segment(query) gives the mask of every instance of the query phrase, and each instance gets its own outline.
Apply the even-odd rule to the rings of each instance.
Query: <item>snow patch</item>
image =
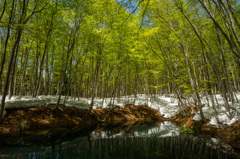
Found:
[[[236,110],[232,105],[230,101],[229,103],[230,107],[230,111],[232,115],[235,114],[235,116],[231,119],[229,114],[228,114],[227,110],[223,97],[219,94],[215,95],[215,96],[218,102],[216,103],[215,103],[217,112],[218,114],[218,118],[220,123],[218,123],[216,118],[216,114],[213,108],[212,107],[213,105],[210,99],[207,99],[207,97],[202,98],[202,103],[206,104],[205,105],[202,109],[205,117],[206,119],[210,120],[210,124],[209,122],[208,126],[217,127],[221,126],[222,127],[229,125],[230,125],[236,121],[239,120],[239,116],[237,114],[237,110],[239,113],[240,107],[240,103],[236,103]],[[194,120],[198,121],[201,120],[200,114],[199,110],[195,115],[193,119]],[[239,93],[236,95],[238,99],[240,98],[240,94]],[[208,102],[206,101],[209,100],[209,106],[207,106]],[[217,101],[213,101],[215,102]],[[218,106],[217,104],[218,103]]]
[[[25,96],[20,99],[19,97],[15,96],[14,96],[10,99],[7,98],[9,97],[6,97],[5,108],[22,108],[35,107],[47,105],[52,104],[56,104],[59,96],[43,96],[33,97]],[[60,104],[66,104],[64,105],[69,106],[76,107],[82,109],[89,109],[89,104],[84,100],[74,100],[71,98],[65,100],[65,96],[62,96],[60,100]]]

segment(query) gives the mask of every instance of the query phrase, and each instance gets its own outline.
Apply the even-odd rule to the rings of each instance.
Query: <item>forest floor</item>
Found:
[[[195,133],[210,137],[218,138],[232,146],[237,152],[240,152],[240,119],[231,125],[224,128],[215,128],[207,126],[209,122],[193,121],[194,114],[191,113],[192,109],[187,107],[188,116],[184,116],[180,113],[174,117],[168,118],[163,118],[161,114],[154,109],[147,106],[139,106],[127,105],[123,108],[117,107],[113,109],[103,108],[95,108],[93,113],[88,114],[88,110],[80,109],[73,107],[49,105],[45,106],[28,108],[21,108],[7,109],[7,114],[0,125],[0,144],[13,144],[15,145],[23,143],[19,139],[19,135],[36,138],[40,136],[41,140],[48,140],[50,136],[55,136],[60,134],[60,138],[65,138],[69,137],[69,133],[75,132],[75,134],[71,134],[72,137],[77,134],[81,133],[86,134],[91,131],[95,130],[96,131],[109,130],[116,131],[123,130],[126,132],[132,131],[131,126],[134,125],[157,125],[164,120],[173,122],[181,126],[182,130],[187,131],[192,131]],[[65,136],[61,131],[61,129],[65,129],[68,131]],[[33,143],[28,142],[29,145]],[[29,141],[33,141],[30,138]]]
[[[240,120],[238,120],[229,126],[228,126],[224,128],[217,128],[208,126],[209,120],[206,122],[201,121],[197,121],[193,120],[193,118],[195,114],[193,113],[192,112],[193,108],[192,107],[188,107],[185,112],[186,113],[187,111],[188,115],[189,116],[183,115],[180,113],[174,117],[168,118],[164,118],[164,120],[170,121],[177,124],[177,125],[181,126],[181,130],[185,132],[190,133],[200,134],[204,136],[218,138],[225,142],[226,143],[232,146],[232,147],[236,152],[240,153]]]

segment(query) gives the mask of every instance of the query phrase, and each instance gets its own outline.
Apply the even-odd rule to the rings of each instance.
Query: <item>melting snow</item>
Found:
[[[112,101],[111,98],[105,98],[104,101],[100,98],[95,98],[93,108],[102,107],[104,108],[114,106],[119,106],[123,108],[126,104],[147,105],[153,108],[163,114],[165,118],[172,117],[176,115],[180,112],[178,104],[178,100],[175,98],[171,98],[175,96],[172,94],[161,96],[158,95],[150,96],[144,94],[140,94],[136,96],[132,95],[128,96],[124,96],[120,98],[115,98]],[[59,96],[53,96],[47,95],[49,96],[39,96],[34,98],[28,96],[24,96],[20,99],[18,96],[14,96],[10,99],[6,98],[6,108],[14,108],[25,107],[40,106],[51,104],[56,104]],[[236,110],[232,109],[231,110],[232,114],[234,115],[232,119],[229,118],[229,114],[227,114],[226,108],[224,104],[224,100],[218,93],[216,96],[219,105],[217,107],[218,117],[222,125],[230,125],[240,118],[236,113],[232,113]],[[64,104],[68,106],[76,107],[82,109],[89,109],[90,105],[91,99],[83,98],[78,98],[74,99],[70,97],[66,98],[66,97],[62,95],[60,104]],[[203,107],[203,111],[206,118],[210,120],[209,126],[216,126],[218,125],[213,108],[212,109],[212,104],[208,98],[204,97],[202,99],[202,103],[206,105]],[[200,112],[196,112],[196,114],[193,119],[197,121],[201,120]],[[240,105],[238,102],[236,105],[236,109],[240,113]],[[240,99],[240,94],[237,94],[237,98]],[[208,100],[209,102],[209,107],[208,104]],[[1,100],[1,95],[0,98]]]
[[[212,108],[212,104],[210,101],[210,99],[208,99],[205,96],[202,100],[202,103],[206,105],[202,108],[205,117],[210,120],[210,124],[209,122],[208,126],[217,127],[219,126],[219,124],[223,127],[227,125],[230,125],[239,119],[240,119],[240,117],[238,116],[236,111],[237,109],[239,113],[240,111],[240,103],[236,103],[236,110],[235,110],[231,104],[231,102],[229,102],[231,108],[230,109],[232,115],[234,115],[233,118],[230,118],[230,116],[228,112],[227,111],[223,97],[219,94],[218,95],[217,93],[216,98],[218,102],[218,106],[216,106],[216,108],[218,114],[218,118],[220,122],[221,123],[218,123],[216,118],[214,109]],[[201,120],[200,114],[199,110],[194,117],[193,120],[197,120],[195,121]],[[239,100],[240,94],[237,94],[237,97]],[[209,107],[208,104],[207,99],[208,100],[209,100]],[[214,104],[216,105],[216,103]]]

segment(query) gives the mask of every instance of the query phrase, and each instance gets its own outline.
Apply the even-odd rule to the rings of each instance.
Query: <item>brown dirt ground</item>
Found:
[[[100,122],[100,123],[95,131],[108,130],[116,131],[123,130],[126,132],[130,132],[134,131],[133,127],[138,126],[142,126],[146,125],[151,126],[157,125],[163,121],[163,118],[159,112],[147,106],[136,106],[128,104],[122,110],[120,107],[116,107],[113,109],[100,108],[94,109],[94,113],[97,117]]]
[[[155,110],[154,109],[147,106],[138,106],[130,105],[131,104],[127,105],[122,109],[118,107],[116,107],[113,109],[100,108],[94,109],[94,111],[100,121],[107,123],[118,122],[118,121],[122,122],[129,121],[152,121],[161,120],[163,119],[160,113]]]
[[[117,126],[127,127],[128,125],[139,124],[140,120],[143,123],[154,123],[158,122],[162,120],[161,114],[155,110],[147,106],[140,106],[126,105],[126,107],[122,109],[118,108],[112,109],[114,110],[98,108],[100,109],[94,109],[94,113],[90,113],[88,117],[88,110],[82,110],[77,108],[71,107],[61,106],[55,107],[55,105],[51,105],[47,106],[27,108],[11,109],[6,109],[7,113],[5,118],[0,125],[0,136],[18,133],[24,131],[40,130],[62,128],[78,128],[87,129],[87,128],[100,123],[105,127]],[[107,117],[109,113],[109,119]]]
[[[88,110],[82,110],[77,108],[71,107],[67,107],[62,105],[57,107],[54,105],[50,105],[46,106],[27,108],[10,109],[6,109],[7,113],[5,118],[0,125],[0,145],[33,145],[55,143],[60,143],[74,137],[85,136],[89,134],[92,130],[98,131],[105,130],[109,130],[117,132],[123,130],[126,132],[132,132],[138,126],[152,126],[156,125],[161,122],[163,118],[161,116],[157,111],[149,107],[145,106],[139,106],[127,105],[123,110],[117,107],[113,110],[109,109],[95,109],[93,113],[88,114]]]
[[[207,126],[207,125],[210,121],[205,122],[199,121],[194,121],[193,118],[194,114],[190,114],[193,108],[191,108],[190,107],[186,109],[186,113],[187,111],[189,115],[187,116],[182,115],[182,113],[180,113],[177,115],[171,118],[165,118],[164,120],[170,121],[176,123],[177,125],[184,126],[190,128],[194,130],[194,132],[199,133],[205,136],[218,138],[232,146],[232,147],[236,152],[240,153],[240,120],[237,121],[229,126],[228,126],[224,128],[215,128]]]
[[[55,107],[54,105],[49,105],[51,106],[34,107],[30,108],[12,109],[6,109],[7,113],[6,117],[5,118],[0,125],[0,135],[15,133],[26,130],[40,130],[47,129],[75,127],[79,127],[86,128],[90,126],[98,123],[97,119],[95,115],[91,114],[87,117],[87,110],[83,110],[72,107],[68,107],[62,106]]]

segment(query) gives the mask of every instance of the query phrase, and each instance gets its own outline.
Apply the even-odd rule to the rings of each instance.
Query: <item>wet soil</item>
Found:
[[[134,127],[147,125],[145,126],[156,126],[163,121],[163,118],[159,112],[147,106],[136,106],[128,104],[122,109],[119,107],[115,107],[114,109],[100,108],[94,109],[94,113],[97,117],[100,123],[95,131],[109,130],[117,132],[121,130],[123,130],[126,132],[134,132]]]
[[[124,109],[117,107],[113,109],[102,109],[104,108],[93,109],[94,113],[88,114],[88,110],[79,109],[77,108],[64,106],[62,105],[57,107],[54,105],[50,105],[46,106],[28,108],[6,109],[7,113],[4,119],[0,125],[0,144],[15,145],[29,145],[33,144],[49,142],[49,141],[62,142],[58,140],[64,140],[65,137],[80,135],[85,135],[94,130],[96,131],[107,130],[118,131],[123,130],[127,132],[133,131],[132,126],[143,125],[158,125],[163,119],[160,113],[153,109],[147,106],[140,106],[126,105]],[[73,131],[76,134],[72,134]]]
[[[5,118],[0,125],[0,135],[2,135],[12,133],[16,133],[21,131],[30,130],[37,130],[60,128],[68,128],[68,127],[72,128],[78,126],[78,127],[87,128],[91,125],[97,124],[97,120],[96,116],[92,113],[91,112],[88,116],[87,114],[87,110],[78,109],[73,107],[60,106],[56,107],[53,105],[48,105],[50,106],[35,107],[29,108],[7,109],[6,108],[7,114]]]
[[[204,136],[218,138],[230,145],[231,145],[234,150],[239,153],[240,153],[240,120],[237,121],[232,124],[231,125],[224,128],[220,128],[210,127],[206,125],[211,121],[204,122],[202,121],[197,121],[193,120],[194,114],[191,113],[194,108],[195,107],[188,107],[185,111],[184,113],[180,113],[177,115],[173,117],[169,118],[165,118],[164,120],[170,121],[182,127],[188,128],[192,130],[193,130],[194,133],[203,135]]]
[[[94,109],[94,113],[98,118],[99,121],[109,124],[113,122],[117,122],[134,121],[149,121],[149,122],[163,119],[160,113],[155,110],[154,109],[147,106],[136,106],[128,104],[122,110],[120,107],[116,107],[113,109],[104,108],[100,108]]]

